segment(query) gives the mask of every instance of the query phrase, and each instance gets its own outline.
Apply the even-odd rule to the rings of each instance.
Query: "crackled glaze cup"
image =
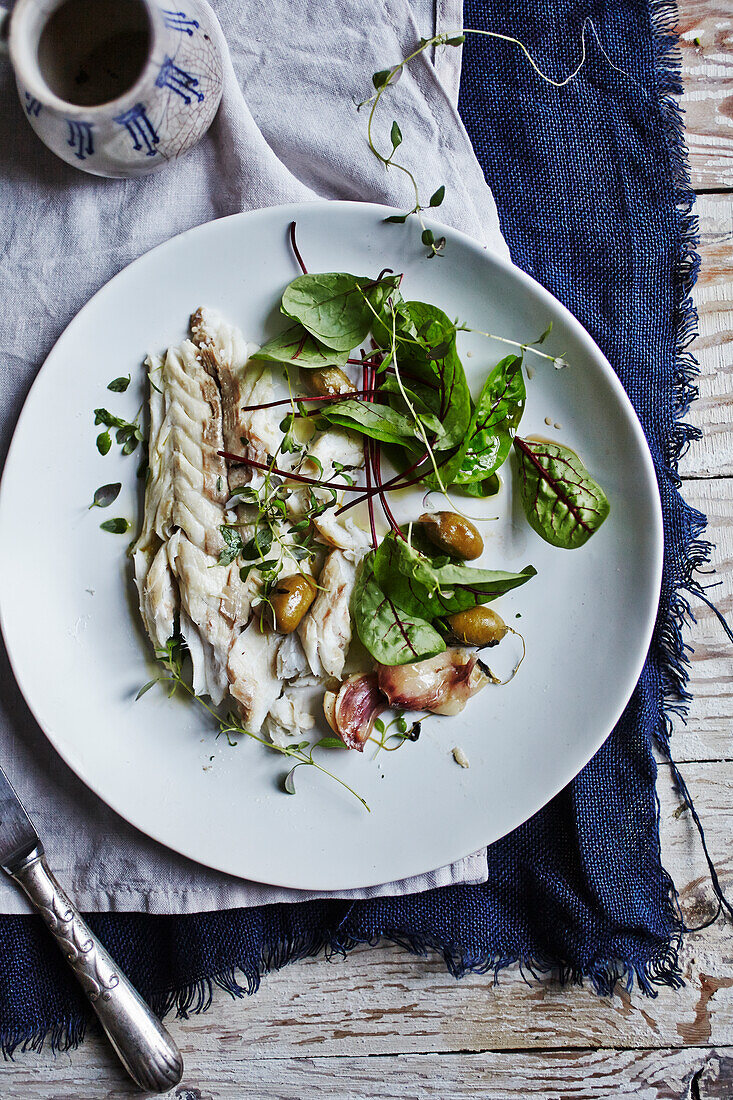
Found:
[[[61,159],[85,172],[108,177],[131,177],[153,172],[188,151],[200,140],[214,119],[222,95],[222,55],[225,48],[218,22],[205,0],[46,0],[17,0],[11,15],[0,7],[0,39],[5,25],[7,44],[23,108],[35,133]]]

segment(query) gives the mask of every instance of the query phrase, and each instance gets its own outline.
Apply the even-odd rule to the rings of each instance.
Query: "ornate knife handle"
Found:
[[[116,1052],[129,1074],[142,1089],[159,1093],[168,1091],[181,1081],[183,1070],[183,1059],[176,1045],[166,1030],[91,931],[48,867],[42,848],[36,848],[13,874],[54,937],[87,996]]]

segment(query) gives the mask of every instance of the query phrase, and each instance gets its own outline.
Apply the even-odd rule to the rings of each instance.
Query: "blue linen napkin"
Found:
[[[514,261],[551,289],[583,322],[613,363],[642,420],[657,470],[664,511],[666,547],[664,578],[656,629],[644,673],[621,721],[599,753],[570,785],[534,818],[488,849],[489,880],[483,885],[449,887],[410,897],[277,905],[182,916],[98,913],[88,920],[141,990],[157,1009],[204,1007],[213,981],[233,991],[255,990],[262,971],[321,949],[341,950],[385,935],[413,951],[438,950],[453,974],[498,969],[517,959],[534,970],[556,969],[564,980],[588,977],[599,992],[609,993],[619,978],[652,993],[655,983],[681,984],[676,951],[682,928],[672,884],[660,861],[653,742],[668,747],[670,713],[684,701],[686,670],[680,630],[695,569],[707,558],[703,515],[686,505],[678,493],[677,458],[694,431],[680,422],[694,394],[694,365],[684,350],[695,321],[688,295],[696,272],[694,229],[679,118],[670,95],[680,90],[670,28],[675,8],[665,0],[506,0],[465,0],[465,25],[496,30],[526,42],[545,69],[564,76],[576,63],[582,22],[592,15],[609,58],[630,76],[619,73],[591,43],[588,62],[576,81],[561,91],[542,83],[517,51],[492,41],[469,39],[464,49],[460,111],[495,197]],[[63,963],[34,917],[1,917],[0,930],[0,1038],[4,1051],[49,1034],[56,1045],[74,1044],[83,1035],[85,1007]]]

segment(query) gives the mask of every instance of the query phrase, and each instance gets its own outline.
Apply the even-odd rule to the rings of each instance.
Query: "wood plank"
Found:
[[[471,976],[456,984],[437,959],[415,959],[394,947],[360,948],[345,961],[305,960],[267,978],[259,995],[236,1003],[219,990],[209,1014],[170,1024],[184,1050],[188,1070],[175,1100],[244,1100],[248,1098],[400,1098],[424,1096],[510,1100],[528,1095],[593,1100],[715,1100],[733,1095],[733,933],[722,923],[707,932],[689,936],[681,956],[688,985],[677,993],[663,988],[655,1001],[624,993],[600,999],[586,989],[561,990],[552,980],[526,985],[514,968],[503,974],[496,989],[488,976]],[[728,395],[733,364],[733,216],[729,197],[705,195],[698,201],[703,267],[696,294],[700,317],[701,397],[690,417],[707,430],[704,442],[692,446],[682,465],[685,477],[710,478],[733,475],[733,413]],[[680,16],[687,130],[693,185],[699,191],[733,187],[733,61],[729,42],[733,19],[725,0],[686,0]],[[696,696],[687,727],[674,732],[678,760],[731,758],[733,687],[730,649],[709,611],[703,610],[689,636],[695,643],[691,684]],[[94,1100],[137,1097],[100,1037],[94,1034],[81,1050],[70,1055],[26,1054],[3,1068],[0,1090],[3,1099]],[[682,906],[689,921],[702,919],[710,911],[707,875],[687,812],[681,814],[665,768],[660,771],[663,856],[679,886]],[[683,770],[708,828],[709,845],[727,883],[733,878],[730,847],[733,764],[689,763]],[[733,612],[733,483],[692,481],[684,486],[687,498],[711,517],[710,536],[718,542],[715,559],[723,585],[711,593],[723,611]]]
[[[382,1064],[374,1096],[419,1095],[389,1091],[404,1065],[408,1080],[418,1081],[418,1065],[430,1065],[429,1079],[453,1097],[461,1079],[479,1081],[485,1097],[487,1087],[511,1089],[503,1065],[526,1066],[525,1090],[536,1080],[559,1091],[537,1095],[593,1097],[620,1093],[581,1091],[586,1087],[669,1088],[669,1092],[639,1091],[628,1095],[682,1097],[686,1086],[671,1067],[701,1067],[707,1064],[707,1046],[733,1046],[733,931],[722,922],[705,932],[688,936],[682,955],[686,986],[677,992],[661,986],[656,1000],[620,990],[614,997],[598,997],[585,987],[560,988],[552,979],[525,983],[515,967],[502,973],[495,987],[491,975],[471,975],[457,983],[436,958],[418,959],[393,946],[362,947],[343,960],[308,959],[267,977],[256,997],[235,1001],[219,990],[209,1013],[169,1023],[184,1052],[188,1068],[186,1084],[195,1100],[238,1096],[319,1096],[330,1080],[334,1095],[359,1096],[360,1063]],[[53,1060],[46,1054],[26,1054],[2,1071],[2,1098],[24,1097],[32,1081],[37,1095],[62,1100],[84,1096],[133,1097],[104,1041],[94,1034],[80,1050]],[[698,841],[662,767],[659,784],[663,830],[663,858],[678,883],[687,920],[702,920],[710,911],[710,891]],[[733,884],[733,859],[729,842],[733,812],[733,764],[689,764],[684,773],[708,827],[709,847],[720,864],[722,881]],[[515,1053],[503,1059],[452,1061],[453,1051],[526,1051],[536,1048],[556,1051],[535,1062]],[[662,1052],[657,1056],[632,1054],[621,1064],[611,1048]],[[699,1097],[732,1095],[715,1089],[720,1078],[710,1069],[710,1090]],[[605,1048],[599,1059],[573,1053],[580,1048]],[[703,1047],[698,1054],[672,1055],[669,1048]],[[547,1066],[559,1069],[557,1078],[542,1078]],[[562,1090],[559,1066],[567,1069],[567,1089]],[[393,1057],[407,1053],[420,1059],[402,1062]],[[461,1072],[440,1068],[449,1059]],[[573,1064],[586,1067],[575,1078]],[[424,1055],[444,1054],[428,1063]],[[490,1078],[478,1072],[485,1063]]]
[[[730,396],[733,377],[733,196],[700,196],[696,209],[699,221],[701,268],[694,295],[699,317],[699,337],[691,347],[700,364],[699,389],[701,397],[692,405],[688,419],[703,430],[703,439],[693,443],[680,465],[682,475],[688,477],[713,477],[733,475],[733,407]]]
[[[698,622],[685,629],[685,639],[694,649],[691,655],[690,688],[693,696],[687,723],[676,721],[673,742],[673,751],[677,761],[733,758],[733,648],[714,615],[702,602],[693,597],[690,602]],[[707,538],[714,543],[711,562],[716,574],[701,578],[703,582],[717,584],[707,594],[733,626],[733,481],[729,479],[688,481],[684,483],[683,492],[688,502],[708,516]]]
[[[731,51],[731,33],[733,29],[733,13],[727,0],[686,0],[680,4],[677,25],[681,38],[684,91],[682,99],[693,186],[698,191],[733,187],[733,57]]]
[[[336,1098],[340,1100],[411,1100],[427,1097],[455,1100],[520,1100],[530,1097],[545,1100],[561,1097],[588,1100],[730,1100],[733,1088],[733,1054],[730,1049],[711,1048],[646,1051],[589,1051],[378,1056],[347,1059],[309,1057],[263,1060],[251,1056],[245,1041],[215,1064],[193,1047],[184,1051],[187,1069],[183,1084],[170,1095],[179,1100],[281,1100]],[[59,1100],[124,1100],[141,1095],[128,1087],[120,1074],[93,1063],[70,1072],[64,1057],[40,1071],[11,1069],[13,1078],[3,1077],[3,1100],[26,1100],[31,1096]]]

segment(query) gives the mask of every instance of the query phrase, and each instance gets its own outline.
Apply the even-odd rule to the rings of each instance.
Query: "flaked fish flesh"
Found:
[[[282,483],[283,516],[271,522],[272,546],[267,555],[281,578],[297,572],[317,576],[320,591],[295,633],[284,637],[273,630],[261,573],[255,567],[240,573],[242,559],[221,557],[234,530],[245,544],[256,533],[259,516],[257,501],[234,491],[243,485],[258,493],[272,475],[222,456],[223,451],[287,471],[296,470],[339,485],[346,471],[363,469],[362,441],[343,430],[318,432],[303,424],[300,447],[283,449],[282,409],[250,409],[274,399],[269,366],[250,359],[255,347],[216,311],[201,307],[190,318],[190,337],[161,356],[150,356],[145,365],[151,380],[149,403],[149,466],[141,531],[131,553],[142,619],[157,653],[179,632],[193,660],[193,689],[217,705],[232,701],[250,733],[266,732],[277,745],[307,734],[314,726],[312,687],[342,676],[351,640],[349,604],[359,562],[369,546],[369,537],[350,514],[335,516],[344,494]],[[312,520],[313,549],[310,556],[297,552],[293,524],[312,511],[314,499],[330,505]]]

